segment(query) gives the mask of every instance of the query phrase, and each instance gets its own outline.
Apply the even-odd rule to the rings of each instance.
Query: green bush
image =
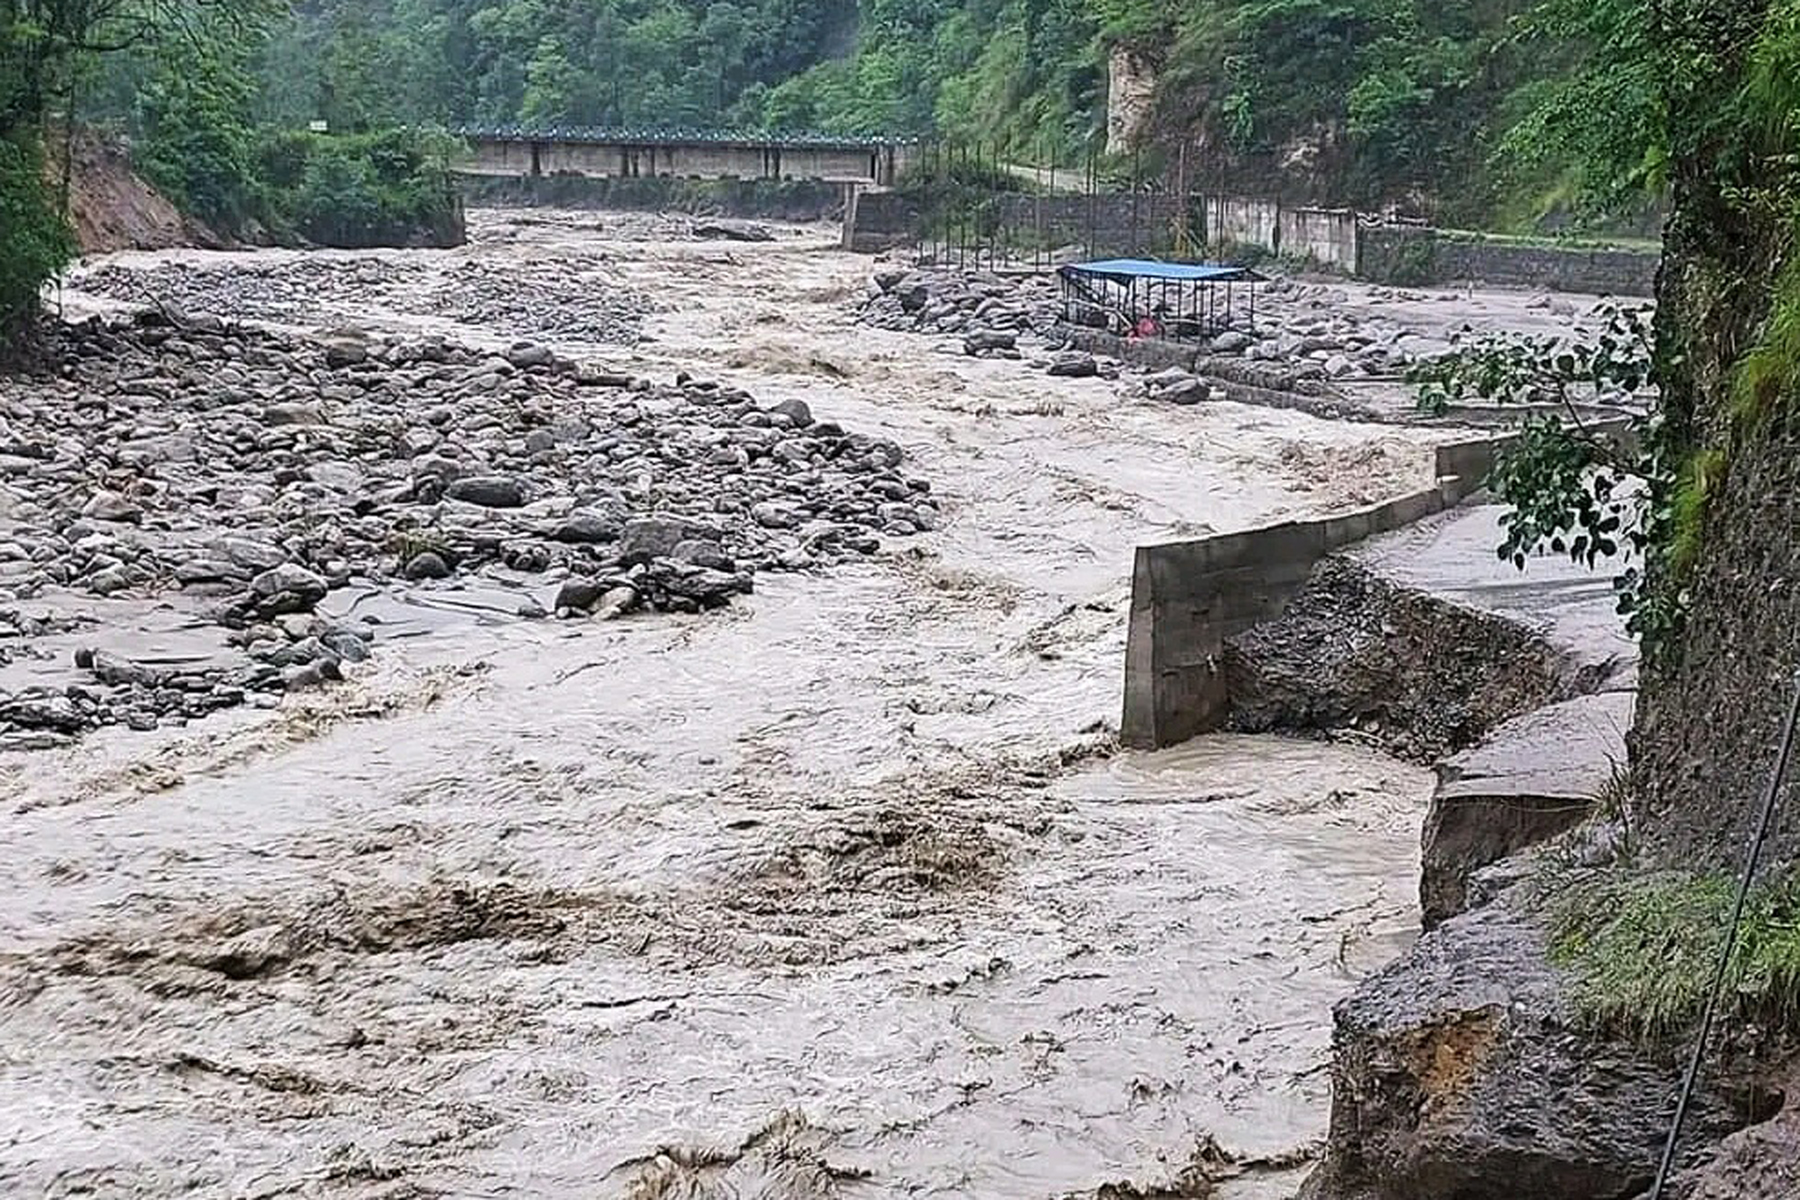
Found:
[[[1552,902],[1552,958],[1574,974],[1576,1007],[1591,1021],[1651,1040],[1683,1032],[1698,1018],[1714,976],[1734,897],[1735,881],[1725,876],[1671,873],[1653,876],[1606,876],[1568,887]],[[1792,1030],[1800,1020],[1800,878],[1788,873],[1765,881],[1752,888],[1726,981],[1725,1012]]]
[[[454,143],[442,136],[401,128],[370,133],[341,135],[286,132],[266,138],[258,156],[269,224],[280,232],[295,233],[317,243],[343,248],[404,244],[454,245],[462,240],[461,206],[447,169]]]
[[[11,349],[37,313],[41,288],[72,258],[75,248],[73,237],[45,178],[41,147],[20,135],[10,138],[0,137],[0,358]]]

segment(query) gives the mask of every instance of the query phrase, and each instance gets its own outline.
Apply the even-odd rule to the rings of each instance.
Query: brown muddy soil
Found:
[[[183,247],[218,247],[224,242],[201,223],[180,213],[171,201],[144,180],[132,166],[127,148],[117,140],[85,131],[76,137],[69,149],[67,174],[69,218],[82,254],[96,254],[126,250],[162,250]],[[60,140],[52,146],[54,160],[48,168],[59,187],[64,179]]]
[[[824,230],[750,247],[477,212],[469,248],[384,254],[419,275],[414,309],[404,289],[332,317],[504,345],[519,333],[431,312],[435,273],[475,269],[531,289],[576,274],[654,298],[645,340],[629,348],[563,337],[557,349],[638,374],[705,373],[899,441],[943,502],[946,523],[864,564],[775,578],[722,614],[577,624],[483,620],[403,588],[367,600],[403,636],[336,688],[154,734],[102,731],[77,748],[0,760],[0,1194],[662,1197],[1289,1195],[1326,1122],[1330,1004],[1411,940],[1428,772],[1357,746],[1226,735],[1150,755],[1114,751],[1131,549],[1140,542],[1330,511],[1424,479],[1433,436],[1225,404],[1158,406],[1105,379],[1060,379],[850,322],[870,264],[832,250]],[[581,296],[550,286],[549,298],[577,328]],[[294,256],[246,255],[261,270]]]

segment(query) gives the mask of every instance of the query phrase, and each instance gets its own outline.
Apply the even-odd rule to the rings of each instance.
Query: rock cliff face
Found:
[[[1153,112],[1157,73],[1150,56],[1138,47],[1120,44],[1113,46],[1108,55],[1108,82],[1106,124],[1107,132],[1106,153],[1111,154],[1128,153],[1139,141]]]
[[[1795,496],[1800,493],[1800,395],[1772,396],[1767,415],[1746,421],[1733,415],[1734,360],[1757,340],[1767,311],[1771,269],[1792,253],[1786,229],[1760,229],[1737,218],[1721,229],[1714,214],[1728,212],[1707,182],[1696,184],[1670,225],[1658,307],[1670,349],[1663,387],[1671,451],[1678,461],[1713,455],[1715,480],[1705,496],[1693,561],[1681,582],[1688,595],[1685,629],[1671,652],[1648,664],[1644,701],[1633,736],[1634,774],[1647,803],[1645,826],[1659,851],[1686,861],[1721,867],[1736,861],[1748,833],[1800,663],[1800,538],[1795,537]],[[1800,819],[1792,802],[1771,848],[1774,861],[1790,862],[1800,855]]]
[[[1800,1070],[1791,1070],[1777,1081],[1777,1088],[1787,1103],[1774,1118],[1726,1137],[1711,1162],[1679,1175],[1674,1182],[1674,1200],[1743,1200],[1747,1197],[1767,1198],[1800,1196]]]
[[[1747,400],[1738,385],[1740,363],[1767,334],[1772,295],[1800,302],[1800,280],[1790,277],[1795,231],[1779,197],[1792,195],[1793,161],[1760,143],[1743,101],[1744,55],[1757,41],[1770,5],[1719,0],[1686,6],[1659,27],[1656,46],[1682,65],[1668,76],[1673,194],[1658,290],[1658,371],[1663,421],[1659,447],[1689,482],[1676,512],[1696,552],[1651,570],[1652,598],[1678,602],[1686,615],[1646,658],[1631,744],[1632,824],[1641,845],[1620,871],[1734,871],[1774,755],[1800,655],[1800,539],[1795,539],[1795,495],[1800,492],[1800,364],[1790,360]],[[1574,1017],[1569,984],[1547,960],[1541,910],[1528,869],[1512,870],[1516,884],[1482,905],[1490,889],[1433,885],[1440,916],[1462,905],[1481,905],[1442,920],[1408,955],[1365,983],[1336,1013],[1333,1123],[1324,1161],[1308,1187],[1311,1200],[1481,1200],[1520,1196],[1549,1200],[1639,1197],[1652,1180],[1681,1070],[1676,1053],[1590,1032]],[[1727,1018],[1719,1042],[1767,1064],[1757,1085],[1744,1062],[1709,1056],[1684,1142],[1684,1170],[1672,1194],[1692,1200],[1800,1195],[1796,1082],[1786,1032]],[[1782,821],[1762,861],[1765,875],[1792,873],[1800,856],[1800,805],[1790,790]]]

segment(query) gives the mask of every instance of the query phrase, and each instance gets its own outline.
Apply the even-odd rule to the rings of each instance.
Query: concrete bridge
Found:
[[[890,186],[913,157],[917,144],[910,139],[784,133],[774,134],[689,130],[630,130],[576,127],[466,127],[457,131],[473,152],[457,169],[467,174],[519,177],[574,175],[597,177],[678,177],[708,179],[814,180],[864,186]]]

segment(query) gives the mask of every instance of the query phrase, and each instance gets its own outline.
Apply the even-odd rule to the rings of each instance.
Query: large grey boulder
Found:
[[[1300,1194],[1303,1200],[1581,1200],[1634,1196],[1650,1182],[1661,1150],[1679,1073],[1678,1047],[1648,1048],[1584,1028],[1569,1000],[1569,979],[1549,962],[1546,930],[1526,904],[1526,888],[1516,888],[1487,906],[1451,919],[1424,936],[1407,955],[1365,981],[1334,1012],[1332,1115],[1324,1158]],[[1687,1145],[1702,1148],[1747,1122],[1718,1075],[1704,1082],[1689,1117]]]
[[[618,547],[621,558],[628,561],[644,561],[654,558],[669,558],[679,544],[690,540],[717,540],[721,534],[715,528],[689,518],[672,515],[657,515],[632,519],[625,523]]]

